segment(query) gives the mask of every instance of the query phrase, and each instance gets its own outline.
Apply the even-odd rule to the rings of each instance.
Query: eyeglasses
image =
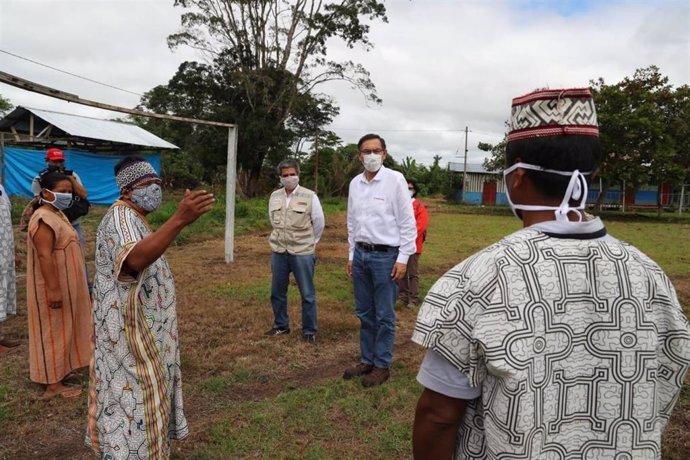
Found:
[[[375,154],[380,154],[384,152],[385,150],[386,149],[378,148],[376,149],[372,149],[360,150],[360,153],[364,155]]]

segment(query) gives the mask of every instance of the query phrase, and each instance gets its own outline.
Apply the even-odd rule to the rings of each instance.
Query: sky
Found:
[[[690,2],[683,0],[387,0],[388,23],[371,23],[370,41],[375,45],[368,53],[360,47],[350,49],[335,41],[329,43],[329,59],[358,61],[369,70],[383,103],[374,106],[345,82],[332,82],[318,90],[333,97],[341,112],[329,128],[337,133],[345,143],[355,143],[364,134],[375,131],[386,139],[389,153],[398,161],[408,157],[429,165],[438,154],[443,165],[464,160],[465,130],[467,126],[468,163],[480,163],[486,154],[477,148],[478,142],[497,143],[503,138],[512,98],[539,88],[583,87],[601,76],[609,85],[633,75],[636,69],[656,65],[674,87],[690,83]],[[178,30],[181,9],[173,7],[173,0],[0,0],[0,70],[94,101],[134,108],[142,93],[170,79],[182,61],[203,59],[191,49],[168,50],[165,37]],[[0,95],[18,105],[102,118],[117,118],[123,115],[90,108],[31,93],[0,83]],[[79,79],[17,57],[12,54],[129,91],[124,92]]]

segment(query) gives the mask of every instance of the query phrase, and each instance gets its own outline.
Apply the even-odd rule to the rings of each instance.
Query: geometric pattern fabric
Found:
[[[690,361],[690,329],[671,282],[654,262],[632,246],[613,239],[585,240],[556,238],[532,229],[523,229],[463,261],[440,278],[429,292],[421,308],[413,336],[414,342],[436,351],[469,378],[471,387],[481,386],[482,396],[470,402],[458,435],[456,458],[567,459],[660,459],[660,436],[675,404]]]

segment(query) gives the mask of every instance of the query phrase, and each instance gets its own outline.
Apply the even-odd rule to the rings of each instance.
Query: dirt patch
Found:
[[[285,337],[267,337],[262,334],[271,327],[273,318],[269,297],[261,294],[270,291],[270,253],[266,231],[242,236],[236,239],[235,261],[231,266],[225,265],[223,241],[211,240],[170,248],[166,254],[176,280],[186,416],[190,424],[191,435],[182,442],[174,443],[174,450],[181,458],[189,458],[194,450],[208,443],[208,427],[223,416],[223,409],[232,404],[273,398],[284,390],[316,385],[341,377],[344,368],[357,362],[359,353],[357,336],[359,323],[349,302],[330,299],[319,300],[319,329],[317,345],[301,341],[299,295],[295,285],[290,285],[297,301],[291,297],[290,316],[293,333]],[[2,358],[6,372],[0,375],[0,385],[9,389],[6,406],[18,419],[3,422],[0,437],[0,459],[27,459],[40,458],[71,459],[94,458],[83,442],[86,425],[86,396],[69,400],[58,399],[46,402],[39,399],[41,389],[28,381],[26,367],[28,356],[24,285],[19,281],[19,315],[7,323],[7,332],[22,339],[22,345]],[[317,253],[317,297],[319,293],[319,271],[342,271],[335,281],[347,288],[351,283],[345,272],[347,244],[344,212],[333,217]],[[401,311],[398,316],[398,331],[396,343],[396,361],[417,367],[423,351],[409,340],[415,319],[414,311]],[[87,233],[87,244],[93,249],[93,235]],[[84,372],[78,380],[87,386],[88,377]],[[244,290],[238,296],[231,290],[238,287]],[[17,235],[20,242],[26,235]],[[220,388],[212,386],[219,381]]]
[[[268,295],[270,284],[270,256],[266,231],[237,237],[234,264],[225,265],[223,243],[219,240],[209,240],[172,248],[166,253],[176,280],[184,389],[185,409],[192,433],[186,440],[173,444],[177,458],[191,458],[194,451],[209,444],[209,427],[224,417],[225,408],[246,401],[259,401],[274,398],[283,391],[322,384],[340,378],[344,368],[357,362],[359,351],[357,338],[359,324],[350,301],[324,296],[324,274],[328,271],[331,283],[348,290],[352,284],[345,273],[347,246],[344,212],[330,217],[324,240],[319,244],[316,280],[319,299],[319,325],[318,344],[303,343],[299,333],[300,320],[299,299],[295,284],[291,285],[290,315],[293,331],[289,336],[274,338],[262,335],[271,326],[273,317]],[[7,333],[22,339],[22,346],[1,356],[0,387],[0,459],[90,459],[95,457],[83,445],[86,423],[86,395],[71,400],[59,399],[45,402],[39,399],[41,389],[28,381],[28,357],[24,284],[24,278],[19,279],[19,316],[7,322]],[[424,352],[410,341],[416,313],[406,310],[399,312],[395,361],[409,369],[416,369]],[[678,406],[672,418],[664,439],[678,450],[688,445],[686,427],[690,421],[690,407]],[[683,305],[690,305],[690,279],[673,279]],[[424,275],[440,276],[448,267],[423,262]],[[75,377],[75,383],[87,384],[88,377],[83,373]],[[18,249],[23,251],[25,235],[17,235]],[[93,249],[93,234],[87,230],[87,244]],[[11,420],[2,418],[3,410],[15,417]],[[431,212],[442,212],[432,206]]]

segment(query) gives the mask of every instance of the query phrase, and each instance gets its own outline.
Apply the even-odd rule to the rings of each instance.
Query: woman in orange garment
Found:
[[[399,306],[414,309],[418,307],[419,303],[419,259],[423,249],[423,245],[426,238],[426,232],[428,224],[428,214],[425,206],[421,203],[417,197],[419,190],[416,181],[409,179],[407,181],[409,191],[412,201],[413,211],[416,223],[417,232],[416,247],[416,252],[408,260],[406,275],[398,282],[398,302]]]
[[[76,397],[83,389],[67,386],[62,382],[72,371],[89,365],[91,350],[91,307],[84,269],[84,258],[77,234],[61,210],[70,206],[72,201],[72,183],[69,177],[57,172],[50,172],[39,177],[41,186],[40,199],[28,225],[27,248],[27,309],[29,328],[30,377],[32,381],[46,385],[44,396],[48,398],[58,395],[65,397]]]

